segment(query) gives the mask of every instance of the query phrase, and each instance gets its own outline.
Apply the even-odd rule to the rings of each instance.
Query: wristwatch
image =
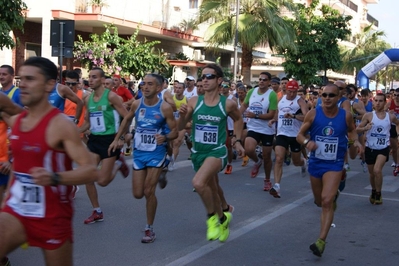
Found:
[[[305,139],[303,142],[303,144],[306,148],[306,146],[310,140],[309,139]]]
[[[123,135],[119,137],[119,141],[120,140],[124,141],[125,140],[125,136]]]
[[[76,118],[72,121],[76,124],[80,123],[79,122],[79,119],[76,119]]]
[[[256,114],[255,117],[255,119],[259,119],[259,114]]]

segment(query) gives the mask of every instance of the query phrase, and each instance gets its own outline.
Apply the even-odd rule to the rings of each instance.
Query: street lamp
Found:
[[[238,20],[239,14],[240,0],[236,0],[236,24],[235,28],[234,45],[234,64],[233,69],[234,73],[234,79],[235,83],[237,81],[238,63]]]

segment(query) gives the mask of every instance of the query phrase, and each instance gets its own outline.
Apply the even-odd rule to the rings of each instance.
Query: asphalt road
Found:
[[[228,202],[235,207],[229,239],[225,243],[206,241],[206,213],[198,194],[192,191],[191,181],[193,172],[186,147],[182,146],[176,170],[168,173],[169,183],[164,190],[157,189],[158,207],[154,228],[157,238],[153,244],[141,244],[145,223],[145,200],[134,199],[131,190],[131,177],[124,179],[119,174],[108,187],[98,188],[100,203],[104,213],[104,222],[87,225],[83,224],[84,219],[88,217],[92,210],[83,185],[75,198],[74,237],[74,265],[123,265],[286,265],[398,265],[399,257],[398,231],[399,205],[399,177],[392,176],[392,168],[387,164],[384,169],[383,205],[371,205],[368,199],[370,192],[368,174],[363,172],[358,159],[352,161],[345,190],[340,196],[334,222],[335,226],[331,228],[323,257],[319,258],[313,255],[309,249],[309,244],[317,240],[320,224],[319,220],[321,209],[314,205],[308,177],[301,177],[300,167],[284,166],[281,187],[281,199],[276,199],[263,190],[263,168],[257,178],[251,179],[249,175],[252,163],[245,167],[241,167],[241,160],[234,161],[232,175],[219,174],[220,182]],[[38,248],[31,247],[26,250],[18,249],[8,256],[13,266],[36,265],[44,265],[42,253]],[[127,158],[131,166],[131,157]]]

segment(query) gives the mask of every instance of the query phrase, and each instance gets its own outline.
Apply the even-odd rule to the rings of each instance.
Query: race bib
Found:
[[[33,181],[31,176],[27,174],[23,173],[14,173],[15,181],[11,188],[11,196],[7,203],[14,211],[22,216],[29,217],[43,218],[45,215],[45,190],[43,186],[36,185]]]
[[[176,120],[179,119],[180,115],[179,116],[179,111],[175,111],[174,113],[173,111],[174,117]]]
[[[317,144],[317,148],[315,152],[315,157],[319,159],[326,160],[336,160],[337,156],[338,146],[338,137],[337,137],[316,136],[315,139],[315,143]]]
[[[157,130],[155,129],[149,129],[137,128],[135,132],[134,138],[135,140],[135,146],[137,150],[144,151],[153,151],[155,150],[157,145],[155,137]]]
[[[263,112],[262,107],[254,106],[250,106],[249,108],[250,112],[255,113],[253,114],[261,115]]]
[[[282,127],[287,129],[292,128],[293,124],[293,119],[291,118],[284,118],[283,114],[281,117],[280,115],[281,127]]]
[[[390,145],[390,143],[389,139],[386,134],[370,133],[370,138],[366,139],[371,143],[371,147],[374,149],[383,149]]]
[[[198,142],[204,144],[213,144],[211,145],[217,144],[218,140],[218,126],[206,125],[195,125],[195,142]]]
[[[98,111],[94,112],[90,112],[90,131],[93,133],[101,133],[106,131],[106,128],[104,120],[103,112],[101,111]]]

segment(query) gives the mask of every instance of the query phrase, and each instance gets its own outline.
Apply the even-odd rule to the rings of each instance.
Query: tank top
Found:
[[[227,118],[226,107],[226,97],[222,95],[219,95],[220,98],[218,103],[214,106],[206,106],[203,95],[199,95],[196,106],[193,112],[192,119],[192,134],[194,137],[193,147],[192,150],[194,153],[199,152],[208,152],[219,149],[225,147],[226,137]]]
[[[70,196],[72,190],[72,186],[59,185],[57,186],[41,186],[34,183],[29,172],[34,167],[43,167],[52,172],[57,172],[68,171],[72,169],[72,161],[66,153],[49,147],[46,141],[46,131],[49,123],[60,111],[54,108],[46,114],[43,118],[34,128],[29,131],[20,131],[21,121],[28,113],[24,112],[19,115],[12,129],[12,134],[10,135],[11,147],[14,152],[13,173],[14,177],[10,189],[10,194],[6,203],[12,210],[22,216],[34,219],[43,218],[58,218],[62,217],[71,219],[73,214],[72,199]]]
[[[332,162],[343,161],[347,150],[347,145],[348,141],[347,136],[346,111],[340,107],[336,116],[332,118],[326,117],[321,106],[316,106],[316,114],[313,122],[310,128],[310,140],[314,141],[318,146],[316,150],[311,152],[310,160],[314,163],[324,161],[328,161]]]
[[[384,118],[382,119],[378,118],[375,112],[376,111],[372,111],[373,117],[371,123],[373,123],[373,125],[370,130],[367,131],[365,137],[366,135],[366,147],[368,147],[372,149],[380,150],[390,146],[390,135],[391,123],[388,112],[386,113]]]
[[[180,100],[179,101],[176,97],[176,94],[174,94],[173,97],[173,99],[175,103],[177,111],[174,112],[174,116],[176,120],[177,119],[179,118],[179,110],[181,105],[183,104],[187,104],[187,97],[183,95],[183,98]]]
[[[54,87],[52,91],[50,93],[48,97],[48,101],[51,102],[49,103],[58,109],[62,112],[64,112],[65,104],[65,98],[64,98],[59,94],[58,89],[59,83],[57,83]]]
[[[73,102],[68,99],[66,99],[65,104],[64,113],[72,120],[76,119],[75,118],[77,105]],[[84,105],[82,111],[80,118],[79,116],[79,122],[77,125],[79,128],[84,122],[84,117],[86,108]],[[82,90],[78,90],[76,93],[79,99],[83,99],[84,92]]]
[[[111,105],[108,99],[108,96],[111,90],[105,89],[103,94],[98,102],[95,102],[93,98],[94,96],[94,92],[90,95],[88,103],[88,108],[90,123],[90,128],[91,134],[96,135],[109,135],[116,134],[119,128],[120,122],[120,117],[118,113]]]
[[[284,118],[285,113],[296,114],[301,113],[301,109],[298,103],[300,96],[296,96],[293,100],[288,100],[285,94],[278,104],[278,116],[277,131],[277,135],[281,135],[291,137],[296,137],[302,124],[302,122],[297,119],[291,118]]]
[[[166,120],[163,114],[162,115],[161,106],[163,101],[160,97],[156,104],[152,106],[149,106],[144,103],[144,98],[140,98],[140,103],[135,113],[136,122],[136,126],[134,138],[134,150],[153,152],[152,151],[166,150],[166,142],[161,145],[157,145],[155,137],[156,134],[162,134],[163,129],[166,124]]]
[[[249,99],[248,108],[250,112],[260,115],[261,114],[266,114],[268,111],[270,103],[269,98],[271,93],[276,93],[271,89],[269,89],[264,93],[260,95],[258,94],[259,88],[255,88],[246,95]],[[268,124],[268,120],[249,118],[247,124],[247,128],[252,131],[263,134],[270,135],[275,135],[275,127],[270,127]]]
[[[395,115],[398,120],[399,118],[399,105],[398,107],[395,103],[393,99],[390,103],[389,110],[393,110]]]
[[[197,91],[197,87],[194,87],[192,91],[190,93],[187,89],[187,87],[183,93],[184,97],[185,95],[188,100],[193,97],[196,96],[198,96]]]
[[[366,106],[365,104],[365,108],[366,112],[370,112],[373,111],[372,102],[370,101],[366,101],[368,102]]]

